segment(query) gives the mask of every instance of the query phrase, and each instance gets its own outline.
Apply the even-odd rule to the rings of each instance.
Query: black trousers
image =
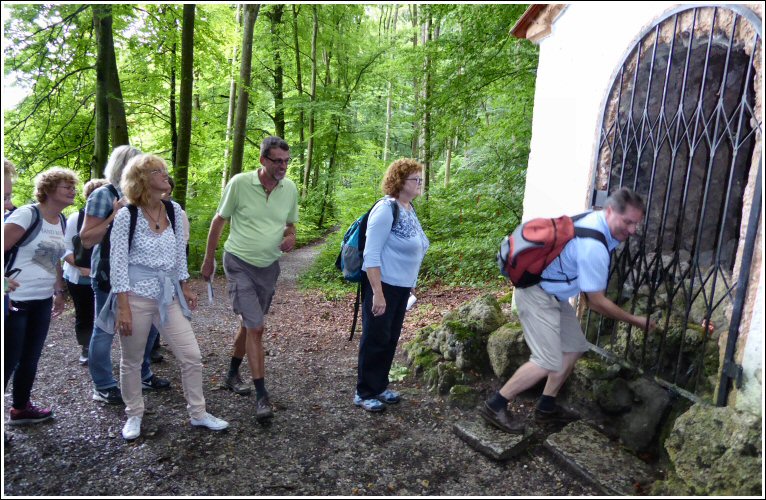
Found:
[[[406,307],[411,288],[392,286],[382,282],[383,293],[386,303],[386,309],[384,314],[376,317],[372,313],[373,292],[367,276],[363,271],[362,276],[362,336],[359,349],[358,366],[357,394],[363,399],[370,399],[385,391],[389,383],[388,375],[391,367],[400,335],[406,311]]]
[[[95,313],[95,300],[92,285],[88,284],[77,284],[67,281],[66,283],[74,305],[75,313],[75,332],[78,345],[88,348],[93,331]]]
[[[51,317],[53,298],[18,302],[11,302],[9,312],[5,318],[4,347],[4,389],[13,377],[12,406],[17,409],[23,409],[30,400],[31,391],[35,380],[39,361],[48,333]]]

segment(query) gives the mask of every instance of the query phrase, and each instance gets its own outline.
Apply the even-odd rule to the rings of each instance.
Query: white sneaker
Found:
[[[142,417],[135,416],[129,417],[122,431],[122,435],[125,440],[133,440],[139,437],[141,432],[141,427]]]
[[[217,431],[226,429],[229,425],[229,423],[212,415],[208,413],[204,413],[201,418],[191,418],[190,421],[192,426],[198,426],[205,427],[211,430]]]

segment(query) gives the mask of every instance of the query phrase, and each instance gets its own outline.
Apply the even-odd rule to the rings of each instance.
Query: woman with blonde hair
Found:
[[[36,377],[38,363],[48,334],[51,317],[56,317],[64,310],[65,289],[60,261],[65,251],[64,235],[65,221],[62,210],[74,202],[78,180],[77,174],[71,170],[55,167],[40,173],[35,180],[35,196],[39,203],[19,207],[6,220],[4,230],[5,274],[13,276],[20,286],[9,294],[10,301],[9,310],[5,318],[4,347],[4,388],[13,376],[12,406],[8,423],[13,426],[42,422],[53,417],[53,410],[36,406],[30,400],[32,387]]]
[[[358,376],[354,404],[372,412],[385,410],[385,404],[399,403],[400,393],[388,388],[389,381],[388,377],[401,331],[408,300],[412,289],[416,283],[420,266],[430,243],[423,231],[411,202],[420,195],[423,178],[423,165],[412,159],[400,159],[392,163],[387,169],[382,184],[382,189],[385,195],[371,210],[368,220],[362,270],[362,324],[363,330],[358,359]]]
[[[97,320],[97,326],[110,333],[119,333],[122,354],[120,364],[120,381],[128,419],[122,431],[123,439],[130,440],[139,437],[144,410],[144,401],[142,395],[141,366],[152,322],[157,326],[181,366],[182,385],[192,425],[206,427],[212,430],[222,430],[228,427],[228,423],[207,413],[203,394],[201,353],[189,320],[197,302],[196,294],[189,288],[181,208],[176,202],[162,200],[163,196],[170,189],[166,164],[159,156],[142,154],[131,159],[122,175],[121,189],[130,205],[120,209],[114,220],[111,238],[111,292]]]

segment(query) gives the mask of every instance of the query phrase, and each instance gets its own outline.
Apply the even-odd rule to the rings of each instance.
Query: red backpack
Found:
[[[497,260],[501,273],[506,277],[518,288],[525,288],[536,284],[542,281],[541,274],[553,260],[560,255],[566,244],[575,237],[586,237],[600,240],[608,248],[605,236],[599,231],[587,228],[576,227],[574,222],[591,212],[587,212],[572,217],[564,216],[557,218],[536,218],[521,224],[508,236],[503,239],[497,256]]]

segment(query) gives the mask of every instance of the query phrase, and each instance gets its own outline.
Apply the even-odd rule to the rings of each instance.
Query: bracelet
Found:
[[[65,289],[55,289],[54,292],[54,296],[57,295],[66,295],[67,290]]]

